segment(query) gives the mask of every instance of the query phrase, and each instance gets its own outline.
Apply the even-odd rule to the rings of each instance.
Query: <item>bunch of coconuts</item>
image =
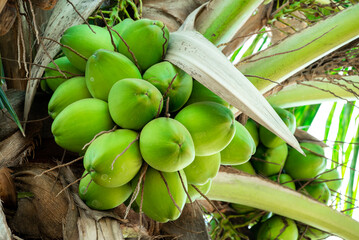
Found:
[[[51,129],[57,144],[67,150],[83,155],[84,174],[79,186],[79,195],[90,208],[101,210],[111,209],[126,201],[138,186],[136,202],[147,216],[159,222],[165,222],[177,219],[186,202],[195,200],[208,192],[221,164],[241,164],[247,162],[255,151],[255,144],[250,134],[243,125],[236,121],[227,103],[176,66],[164,60],[170,35],[167,28],[162,22],[146,19],[135,21],[127,19],[110,29],[92,25],[79,25],[71,27],[65,31],[60,41],[64,55],[50,63],[45,73],[46,80],[41,83],[42,89],[50,89],[54,92],[48,106],[49,115],[54,119]]]
[[[245,126],[251,134],[257,147],[256,152],[249,161],[241,165],[232,166],[253,175],[258,174],[293,190],[298,191],[313,198],[325,204],[329,204],[331,193],[336,196],[336,192],[340,188],[342,181],[339,173],[337,169],[326,169],[327,163],[323,149],[320,145],[309,142],[303,142],[299,144],[307,156],[304,156],[291,147],[288,151],[288,145],[281,139],[262,126],[258,126],[253,120],[249,119]],[[323,239],[329,236],[329,234],[315,228],[306,226],[291,219],[275,215],[273,217],[271,213],[264,216],[253,228],[256,233],[256,239],[277,239],[296,240],[301,235],[305,239]],[[296,128],[296,120],[294,115],[290,112],[284,109],[273,106],[274,109],[293,134]],[[232,208],[238,213],[250,218],[259,213],[258,210],[254,208],[237,204],[231,204]]]

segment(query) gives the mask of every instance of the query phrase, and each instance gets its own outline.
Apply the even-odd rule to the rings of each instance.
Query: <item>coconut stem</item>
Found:
[[[56,43],[62,47],[66,48],[73,52],[75,54],[80,57],[86,61],[88,60],[87,58],[72,48],[57,41],[53,39],[45,37],[41,37],[44,39],[52,41]]]
[[[181,209],[177,204],[174,199],[172,194],[171,194],[169,186],[162,172],[160,170],[159,172],[161,177],[165,184],[169,195],[172,201],[176,207],[179,211],[181,214],[182,210]]]
[[[56,196],[57,197],[64,191],[67,189],[71,186],[75,184],[80,181],[87,176],[90,172],[88,172],[85,174],[80,178],[69,184],[60,191]]]
[[[115,131],[117,129],[117,125],[115,125],[111,130],[103,131],[100,132],[95,135],[91,141],[84,145],[85,146],[81,149],[83,150],[93,142],[96,138],[105,133],[109,133]]]
[[[115,51],[117,51],[117,47],[115,43],[114,42],[113,36],[110,29],[109,25],[107,23],[102,11],[100,11],[101,16],[103,20],[110,35],[112,46],[113,44],[114,50]]]
[[[42,176],[44,174],[59,168],[63,167],[68,166],[84,158],[82,155],[81,157],[77,158],[76,159],[64,164],[61,164],[49,169],[44,171],[40,174],[34,176],[35,178],[38,177]]]
[[[193,202],[189,194],[183,181],[183,179],[181,175],[180,171],[177,172],[180,178],[181,182],[181,183],[186,194],[190,202],[190,203],[194,203]]]
[[[206,199],[207,202],[210,203],[211,206],[220,214],[222,218],[226,219],[226,218],[215,205],[209,198],[198,189],[195,185],[191,184],[192,187],[199,193],[200,193],[201,196]]]
[[[115,169],[114,168],[114,165],[117,159],[125,153],[132,145],[133,144],[139,139],[140,134],[138,134],[136,138],[124,149],[121,153],[116,156],[111,165],[111,170]]]
[[[140,189],[140,186],[143,181],[144,183],[145,176],[148,166],[149,165],[145,163],[142,168],[140,177],[133,194],[132,195],[129,205],[127,206],[125,214],[124,219],[126,219],[133,203],[137,197],[139,193]],[[142,192],[141,190],[141,194],[142,196]]]

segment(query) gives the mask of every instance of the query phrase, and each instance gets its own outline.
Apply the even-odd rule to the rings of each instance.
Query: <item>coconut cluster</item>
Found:
[[[65,31],[61,39],[64,56],[55,60],[45,72],[46,81],[41,82],[43,89],[49,88],[54,92],[48,106],[49,114],[54,120],[51,129],[57,144],[65,149],[84,156],[83,163],[85,171],[79,186],[79,195],[89,207],[100,210],[111,209],[126,201],[138,185],[142,187],[135,201],[148,217],[160,222],[165,222],[177,219],[186,202],[195,200],[201,196],[197,190],[205,194],[209,191],[212,180],[218,172],[221,163],[232,165],[246,163],[255,151],[255,144],[250,134],[243,125],[236,121],[228,103],[216,95],[179,68],[164,60],[170,35],[163,22],[146,19],[135,21],[126,19],[110,30],[97,26],[79,25],[71,27]],[[63,74],[69,79],[56,77]]]
[[[304,156],[294,149],[289,147],[283,140],[264,127],[256,124],[253,120],[249,119],[245,126],[251,134],[257,147],[256,152],[249,161],[241,165],[233,166],[235,168],[253,175],[258,174],[293,190],[300,190],[300,192],[311,197],[316,200],[329,205],[331,190],[334,196],[341,185],[340,174],[336,169],[326,169],[327,162],[324,156],[324,150],[320,145],[309,142],[302,142],[300,145],[306,155]],[[256,224],[254,228],[257,234],[256,239],[269,239],[273,236],[280,236],[281,239],[296,240],[301,235],[306,239],[322,239],[330,235],[313,227],[307,227],[302,224],[290,219],[268,213]],[[294,115],[290,112],[284,109],[274,106],[273,108],[283,121],[291,132],[294,133],[296,128],[296,120]],[[232,208],[239,214],[243,215],[248,222],[254,217],[258,215],[258,209],[238,204],[231,204]]]

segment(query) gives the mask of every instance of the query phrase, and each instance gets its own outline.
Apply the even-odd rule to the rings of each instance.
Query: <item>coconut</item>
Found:
[[[112,45],[111,38],[110,34],[108,30],[95,25],[88,25],[85,24],[81,25],[76,25],[71,27],[66,30],[60,40],[62,44],[69,47],[74,50],[71,50],[65,47],[62,47],[62,50],[73,66],[74,66],[84,73],[86,66],[86,62],[85,58],[88,58],[96,51],[99,49],[114,50],[114,46]],[[79,54],[83,56],[83,58],[78,55]],[[78,54],[77,54],[72,51],[76,51]]]
[[[110,114],[115,123],[121,127],[135,130],[139,130],[160,113],[163,105],[162,96],[159,90],[147,81],[140,79],[124,79],[117,82],[110,90],[108,101]]]
[[[102,100],[107,101],[109,92],[112,86],[118,81],[122,79],[129,78],[141,78],[141,74],[137,68],[127,57],[122,54],[115,52],[101,49],[98,50],[92,55],[89,58],[86,65],[86,70],[85,74],[86,84],[92,96]]]
[[[171,62],[164,62],[158,63],[152,66],[144,73],[143,78],[148,81],[156,87],[164,95],[166,94],[165,98],[169,97],[169,112],[173,112],[179,110],[187,101],[192,91],[192,77],[186,73],[182,70],[170,63]]]
[[[59,113],[69,105],[79,100],[92,97],[86,86],[85,77],[74,77],[65,82],[58,87],[53,94],[48,104],[48,112],[51,117],[55,119]]]
[[[84,145],[90,142],[97,133],[111,129],[114,125],[108,110],[108,104],[102,100],[90,98],[88,99],[83,99],[75,102],[66,107],[56,118],[52,124],[51,130],[58,145],[67,150],[75,152],[82,152]]]
[[[173,119],[161,117],[153,120],[146,125],[142,130],[140,137],[140,149],[143,159],[152,167],[160,171],[169,172],[174,172],[183,169],[193,162],[195,155],[195,150],[193,141],[189,132],[181,123]]]
[[[182,181],[177,172],[173,172],[169,173],[164,172],[162,173],[163,179],[160,172],[150,167],[148,167],[144,180],[143,194],[142,205],[142,209],[145,214],[152,219],[159,222],[166,222],[175,220],[179,217],[184,206],[186,202],[187,196],[183,186],[187,187],[187,183],[185,175],[182,170],[180,173],[182,177]],[[139,180],[139,173],[132,183],[133,188],[136,186]],[[141,194],[139,194],[136,199],[137,206],[140,206],[141,202]],[[169,189],[169,191],[166,186],[166,182]],[[140,191],[142,193],[142,186]],[[176,204],[179,208],[178,210]],[[171,197],[169,194],[170,191]]]
[[[62,57],[54,60],[54,62],[55,63],[50,62],[47,67],[50,67],[45,69],[44,77],[58,77],[56,78],[48,78],[45,80],[46,84],[42,84],[45,90],[49,88],[53,91],[55,91],[59,85],[66,81],[68,79],[63,76],[63,73],[66,77],[71,78],[75,75],[83,75],[83,72],[78,69],[72,65],[66,56]],[[59,69],[64,72],[61,73],[57,70],[56,70],[58,66]],[[54,63],[57,65],[57,67],[55,66]]]
[[[95,183],[101,186],[114,188],[119,187],[129,182],[138,172],[142,164],[142,159],[139,148],[138,140],[138,133],[127,129],[121,129],[113,132],[103,134],[93,141],[88,148],[84,156],[84,167],[90,174]]]
[[[151,66],[161,61],[164,57],[166,53],[169,40],[169,32],[167,28],[161,21],[146,19],[141,19],[132,23],[123,31],[122,38],[118,45],[117,50],[126,56],[130,59],[135,63],[137,63],[142,71],[146,70]]]
[[[266,128],[262,126],[259,127],[259,132],[260,140],[264,146],[265,146],[269,148],[274,148],[286,142],[284,140],[277,136]],[[292,134],[293,132],[294,134],[296,127],[296,120],[294,115],[288,111],[281,108],[275,107],[273,107],[273,108],[286,125]]]
[[[107,188],[99,185],[94,182],[86,170],[82,176],[86,176],[80,181],[79,188],[79,194],[81,198],[87,205],[93,209],[102,210],[106,210],[114,208],[118,206],[124,202],[132,193],[132,189],[130,185],[126,184],[119,187],[113,188]]]
[[[262,145],[257,148],[257,152],[254,155],[255,158],[252,160],[252,164],[256,171],[257,172],[265,176],[270,176],[279,173],[285,164],[288,153],[288,147],[286,143],[284,143],[274,148],[267,148]]]
[[[196,156],[193,162],[185,168],[184,167],[184,171],[186,175],[188,184],[202,185],[203,184],[207,183],[208,181],[216,176],[219,170],[221,162],[221,155],[220,153],[216,153],[216,154],[208,156]]]
[[[234,117],[232,112],[227,108],[219,103],[211,102],[198,102],[185,107],[176,115],[175,119],[182,123],[187,128],[191,135],[194,142],[195,148],[196,156],[205,156],[212,155],[221,151],[228,145],[234,136],[235,132]]]
[[[232,140],[227,147],[220,152],[221,156],[221,164],[226,165],[235,165],[242,164],[248,161],[255,152],[256,148],[255,143],[247,129],[243,125],[237,121],[235,121],[236,132]]]

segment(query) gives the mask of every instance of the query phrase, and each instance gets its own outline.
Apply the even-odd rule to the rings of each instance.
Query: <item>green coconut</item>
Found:
[[[98,184],[104,187],[119,187],[131,181],[140,169],[142,164],[142,159],[139,148],[138,137],[138,133],[127,129],[121,129],[113,132],[103,134],[94,140],[88,148],[84,156],[84,166],[87,171],[90,172],[91,178]]]
[[[210,90],[196,80],[193,80],[193,86],[191,95],[186,104],[186,106],[189,105],[193,103],[207,101],[216,102],[223,105],[227,107],[229,107],[229,104]]]
[[[251,163],[251,161],[247,161],[249,162],[242,163],[244,164],[236,165],[231,166],[236,169],[247,173],[252,175],[256,175],[255,169],[253,167]]]
[[[172,112],[179,110],[187,101],[192,91],[192,77],[180,69],[169,62],[164,61],[156,64],[147,69],[143,76],[143,79],[147,80],[157,88],[159,89],[162,95],[166,94],[165,100],[169,96],[169,111]]]
[[[303,234],[303,239],[310,240],[322,240],[328,238],[331,234],[328,233],[318,229],[317,229],[313,227],[300,225],[299,228],[300,234]]]
[[[195,155],[194,143],[189,132],[181,123],[174,119],[161,117],[155,119],[150,122],[142,129],[140,137],[140,150],[143,158],[151,167],[163,172],[174,172],[183,169],[193,162]]]
[[[111,31],[114,39],[114,41],[117,47],[118,44],[121,40],[120,36],[122,37],[123,32],[133,23],[134,23],[134,20],[130,18],[126,18],[119,23],[112,27],[113,30]]]
[[[265,146],[269,148],[274,148],[284,143],[285,143],[285,141],[279,137],[277,136],[266,128],[262,126],[259,127],[259,132],[260,140],[264,146]],[[290,131],[292,133],[294,133],[296,128],[296,120],[294,115],[290,112],[281,108],[276,107],[272,107],[283,121]]]
[[[114,84],[110,91],[108,99],[109,109],[111,116],[116,124],[123,128],[138,130],[158,115],[161,110],[163,105],[162,96],[159,90],[149,82],[141,79],[124,79]]]
[[[40,86],[41,90],[47,93],[51,94],[53,92],[49,87],[47,84],[45,79],[42,79],[40,82]]]
[[[309,195],[315,199],[325,204],[328,204],[330,197],[330,191],[326,183],[320,182],[314,182],[310,184],[306,186],[305,186],[302,192],[305,194]]]
[[[235,126],[236,130],[233,138],[229,145],[220,152],[221,156],[221,165],[235,165],[242,164],[248,161],[255,152],[256,148],[255,143],[251,136],[251,135],[243,125],[237,121],[235,121]]]
[[[162,174],[167,183],[170,192],[172,196],[173,200],[172,200],[165,183],[160,174],[160,172],[150,167],[149,166],[146,172],[143,190],[143,196],[142,209],[145,214],[149,217],[154,220],[162,223],[175,220],[180,216],[181,212],[179,211],[174,203],[174,201],[181,210],[183,209],[186,202],[187,196],[182,184],[180,176],[177,172],[163,172]],[[185,175],[183,171],[179,171],[182,177],[183,184],[187,187],[187,183]],[[132,186],[134,189],[137,185],[139,180],[139,173],[136,178],[132,182]],[[136,199],[137,206],[141,206],[141,194],[139,194]],[[142,192],[142,183],[141,188],[140,192]]]
[[[95,183],[91,178],[89,174],[82,179],[79,184],[79,195],[82,200],[86,203],[86,205],[93,209],[100,210],[106,210],[114,208],[118,206],[128,199],[132,192],[132,189],[129,183],[120,187],[114,188],[109,188],[103,187]],[[89,172],[85,171],[83,175],[83,176]]]
[[[206,184],[200,185],[189,184],[188,187],[188,193],[191,199],[191,201],[190,201],[188,197],[187,202],[187,203],[192,202],[198,199],[201,199],[202,197],[201,193],[204,195],[206,195],[209,191],[211,187],[212,182],[212,178],[205,183]],[[194,186],[197,188],[196,190],[193,186]],[[198,189],[201,192],[198,192],[197,189]]]
[[[46,79],[46,85],[53,91],[55,91],[59,85],[66,81],[69,78],[71,78],[77,75],[83,75],[83,72],[79,70],[70,63],[69,59],[65,56],[54,60],[54,63],[50,62],[47,66],[48,68],[45,69],[44,76]],[[63,73],[60,73],[55,65],[55,63],[58,67],[62,72]],[[65,75],[67,78],[63,77]],[[53,77],[57,77],[55,78],[51,78]]]
[[[257,152],[254,155],[252,162],[253,167],[255,168],[256,172],[261,174],[265,176],[270,176],[279,173],[280,171],[283,167],[285,163],[288,153],[288,148],[286,143],[284,143],[274,148],[267,148],[261,145],[257,148]]]
[[[60,40],[61,44],[71,48],[72,50],[62,46],[62,50],[72,65],[83,72],[85,72],[86,66],[86,61],[84,58],[88,59],[96,50],[103,49],[113,51],[114,47],[112,44],[110,34],[108,30],[95,25],[90,25],[91,29],[88,25],[85,24],[81,25],[76,25],[71,27],[66,30]],[[75,51],[84,57],[83,58],[74,52]]]
[[[255,121],[251,119],[248,119],[245,125],[244,125],[245,127],[251,135],[253,140],[254,140],[256,148],[258,146],[259,142],[259,136],[258,129],[257,125]]]
[[[285,171],[295,179],[310,179],[315,177],[324,171],[326,167],[326,159],[322,156],[324,155],[324,151],[322,147],[316,144],[312,143],[300,143],[300,147],[301,146],[306,156],[303,155],[294,149],[291,148],[288,153],[288,156],[284,167]],[[316,155],[315,153],[320,154]],[[311,150],[309,151],[305,149]]]
[[[169,40],[169,32],[167,28],[161,21],[146,19],[140,19],[131,24],[123,31],[122,35],[123,41],[121,40],[118,45],[117,50],[126,56],[130,59],[135,63],[137,63],[142,71],[146,70],[151,66],[155,64],[160,62],[164,57],[166,53]]]
[[[319,179],[324,180],[330,190],[334,192],[337,192],[340,188],[342,184],[343,180],[339,171],[337,170],[339,169],[326,169],[319,177]]]
[[[115,52],[101,49],[98,50],[92,55],[89,58],[86,65],[86,70],[85,74],[86,84],[92,96],[99,99],[106,101],[108,100],[108,95],[111,88],[117,81],[127,78],[141,78],[141,74],[137,68],[127,57],[122,54]]]
[[[185,168],[184,167],[184,171],[186,175],[188,184],[192,184],[199,185],[206,184],[208,181],[216,176],[219,170],[221,162],[221,155],[220,153],[216,153],[216,154],[208,156],[196,156],[193,162]]]
[[[114,125],[108,110],[108,104],[102,100],[90,98],[79,100],[69,105],[58,114],[51,126],[51,130],[58,145],[67,150],[74,152],[82,152],[82,148],[93,139],[96,134],[102,131],[110,130]]]
[[[180,111],[176,116],[175,119],[182,123],[187,128],[191,135],[195,146],[196,156],[207,156],[212,155],[221,151],[229,144],[234,136],[236,128],[235,127],[233,113],[227,108],[219,103],[211,102],[199,102],[187,106]]]
[[[294,182],[291,176],[287,174],[281,173],[279,176],[279,184],[285,186],[294,190],[296,190],[296,187]],[[278,175],[275,175],[268,178],[272,180],[273,181],[278,182]]]
[[[275,215],[263,223],[261,225],[258,232],[256,240],[297,240],[299,235],[298,234],[298,229],[295,222],[293,220],[283,217]]]
[[[65,82],[58,87],[53,94],[48,104],[48,112],[51,117],[55,119],[59,113],[69,105],[79,100],[92,97],[86,86],[85,77],[74,77]]]

